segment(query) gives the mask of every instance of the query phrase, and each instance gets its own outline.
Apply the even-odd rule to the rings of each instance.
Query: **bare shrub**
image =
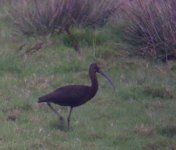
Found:
[[[41,34],[45,34],[52,33],[56,31],[65,30],[69,30],[70,26],[77,25],[88,26],[86,25],[95,26],[103,26],[108,21],[109,17],[113,15],[117,9],[118,7],[118,0],[18,0],[14,2],[12,6],[13,10],[10,14],[15,24],[19,31],[26,35]]]
[[[12,8],[11,17],[15,25],[18,30],[19,31],[25,35],[29,36],[34,34],[45,35],[49,33],[53,33],[55,29],[61,27],[64,22],[64,17],[63,17],[66,5],[64,5],[64,0],[58,0],[60,1],[53,0],[49,1],[49,0],[42,1],[44,0],[18,0],[12,4]]]
[[[74,4],[72,6],[72,10],[71,15],[72,13],[72,18],[74,19],[76,24],[81,25],[99,26],[102,26],[106,24],[110,17],[116,13],[120,5],[120,1],[118,0],[74,0]]]
[[[138,47],[136,53],[137,54],[144,56],[149,56],[155,59],[160,59],[164,61],[166,61],[169,59],[176,59],[176,5],[176,1],[174,0],[136,0],[137,1],[133,1],[129,2],[125,9],[127,16],[127,17],[130,22],[129,26],[127,28],[126,33],[126,37],[129,42],[134,45]]]
[[[102,26],[106,24],[111,16],[116,12],[119,5],[119,0],[17,0],[15,1],[11,1],[12,8],[9,15],[12,19],[15,26],[16,26],[17,32],[27,36],[40,35],[49,35],[48,37],[54,33],[60,34],[58,33],[66,32],[71,42],[72,47],[80,54],[80,49],[78,40],[74,36],[70,30],[71,26],[89,26],[93,27]]]

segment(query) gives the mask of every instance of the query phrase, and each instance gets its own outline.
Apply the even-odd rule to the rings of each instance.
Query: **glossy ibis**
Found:
[[[96,63],[94,63],[90,65],[89,70],[89,75],[91,80],[91,84],[90,86],[84,85],[69,85],[61,87],[50,93],[46,95],[39,98],[38,103],[45,102],[46,102],[49,107],[58,115],[61,121],[63,121],[63,117],[52,107],[51,103],[57,104],[63,106],[70,106],[70,109],[69,114],[67,119],[68,125],[68,130],[70,126],[70,119],[72,111],[73,108],[81,105],[85,103],[94,97],[98,89],[98,83],[96,75],[96,73],[99,73],[107,79],[114,88],[112,81],[99,67]]]

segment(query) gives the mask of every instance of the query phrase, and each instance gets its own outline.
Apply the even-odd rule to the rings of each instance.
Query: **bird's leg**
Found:
[[[52,106],[48,101],[47,104],[51,109],[59,118],[61,121],[64,121],[64,119]]]
[[[68,130],[70,127],[70,119],[73,107],[70,107],[70,109],[69,114],[67,119],[68,123]]]

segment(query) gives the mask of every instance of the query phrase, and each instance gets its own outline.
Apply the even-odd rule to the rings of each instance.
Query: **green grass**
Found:
[[[0,111],[0,149],[5,150],[91,150],[169,150],[173,147],[176,147],[176,93],[175,95],[176,87],[176,63],[172,62],[165,64],[157,64],[138,58],[129,58],[119,49],[115,49],[110,44],[104,43],[100,40],[101,44],[94,45],[90,43],[91,36],[88,40],[88,46],[83,46],[82,51],[84,60],[80,61],[72,48],[68,47],[62,41],[58,42],[47,48],[41,50],[33,55],[27,56],[19,56],[14,49],[20,45],[20,40],[14,39],[18,42],[13,42],[14,38],[8,28],[3,27],[2,32],[7,32],[7,35],[0,40],[1,45],[0,48]],[[37,105],[38,97],[47,93],[65,84],[89,84],[88,71],[89,64],[95,61],[95,60],[101,64],[103,70],[109,73],[112,78],[117,89],[115,93],[104,79],[98,75],[100,87],[98,93],[91,101],[84,105],[73,110],[71,121],[71,131],[63,130],[58,129],[58,119],[46,105]],[[68,109],[64,107],[55,106],[60,109],[65,118],[68,113]],[[107,29],[102,29],[103,34],[107,33]]]

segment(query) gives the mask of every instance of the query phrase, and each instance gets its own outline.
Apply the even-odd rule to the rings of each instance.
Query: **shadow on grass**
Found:
[[[176,126],[173,125],[169,126],[168,124],[168,126],[158,129],[158,133],[162,135],[163,136],[165,136],[171,138],[176,137]]]
[[[58,121],[51,122],[49,126],[50,126],[50,128],[57,130],[58,130],[62,131],[67,132],[71,131],[71,129],[68,129],[67,125],[64,120],[63,122],[62,122],[58,120]]]
[[[31,146],[26,149],[39,150],[44,150],[44,148],[45,150],[44,145],[40,144],[32,144]]]
[[[144,147],[143,150],[166,150],[167,148],[167,144],[162,141],[158,141],[151,143]]]
[[[131,138],[133,137],[130,137],[126,135],[120,135],[113,140],[113,145],[115,145],[124,144],[124,145],[133,139]]]

